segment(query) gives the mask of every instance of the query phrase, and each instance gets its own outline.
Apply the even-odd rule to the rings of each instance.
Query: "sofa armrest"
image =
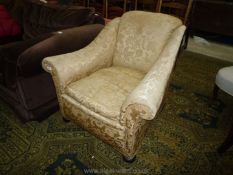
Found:
[[[8,44],[2,45],[0,47],[0,71],[3,75],[4,79],[4,81],[7,87],[14,87],[15,85],[15,81],[18,74],[17,66],[17,62],[20,55],[23,52],[28,48],[42,40],[43,40],[51,36],[51,34],[47,34],[36,38],[24,41],[20,41]]]
[[[181,42],[185,30],[185,26],[180,26],[171,34],[170,38],[161,53],[158,59],[150,70],[141,82],[132,92],[127,98],[122,106],[121,111],[121,118],[123,116],[122,121],[126,113],[126,115],[130,112],[128,111],[132,111],[137,115],[146,120],[152,120],[155,116],[161,104],[166,88],[169,78],[176,60],[176,58]]]
[[[99,24],[96,24],[92,25],[87,25],[79,27],[76,27],[55,32],[54,36],[53,36],[34,45],[23,52],[20,56],[17,63],[19,72],[20,75],[25,77],[40,73],[43,70],[41,66],[41,61],[46,57],[63,54],[75,51],[80,49],[84,47],[90,43],[97,35],[102,29],[104,26]]]
[[[16,62],[21,53],[22,53],[27,49],[37,43],[45,39],[50,37],[53,34],[49,33],[51,34],[47,34],[41,35],[35,38],[23,41],[19,41],[2,45],[0,47],[0,51],[3,56],[4,54],[4,57],[5,61],[10,62]]]
[[[103,17],[96,13],[92,16],[94,16],[93,24],[100,24],[105,25],[105,21]]]
[[[47,72],[51,73],[58,93],[62,94],[65,87],[70,83],[76,81],[101,68],[106,67],[112,64],[112,57],[115,46],[118,28],[119,18],[115,18],[112,22],[108,24],[92,42],[86,47],[77,51],[70,53],[62,55],[58,55],[53,57],[48,57],[43,60],[42,65]]]

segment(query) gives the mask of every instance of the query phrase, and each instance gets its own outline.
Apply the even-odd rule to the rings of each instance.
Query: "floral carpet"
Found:
[[[216,151],[217,147],[222,143],[226,136],[233,121],[232,109],[233,103],[233,98],[220,91],[219,98],[215,101],[211,101],[212,90],[216,73],[219,68],[229,65],[229,63],[220,61],[201,55],[188,52],[184,52],[179,58],[175,69],[172,75],[172,80],[168,90],[163,109],[152,122],[135,162],[131,164],[124,162],[120,154],[104,143],[77,126],[71,123],[66,123],[62,120],[60,112],[54,114],[42,122],[30,122],[23,124],[19,121],[11,109],[2,101],[0,101],[0,175],[54,175],[113,174],[128,174],[167,175],[223,175],[232,174],[233,170],[233,147],[226,152],[220,155]]]

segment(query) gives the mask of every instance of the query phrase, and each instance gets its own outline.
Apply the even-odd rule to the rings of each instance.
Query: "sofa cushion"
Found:
[[[121,67],[111,67],[109,68],[102,69],[80,80],[69,85],[66,90],[66,94],[74,99],[89,109],[103,116],[114,120],[118,120],[120,115],[120,110],[123,103],[126,98],[129,94],[138,84],[144,76],[142,72],[127,68]]]
[[[48,33],[55,31],[64,29],[83,25],[93,23],[93,22],[95,15],[94,16],[95,11],[93,8],[89,8],[76,6],[67,6],[46,4],[35,0],[27,0],[25,1],[24,12],[24,20],[23,24],[24,30],[24,39],[32,38],[41,34]]]
[[[20,35],[21,33],[20,27],[19,26],[17,22],[12,18],[10,14],[3,5],[0,5],[0,37],[15,36]]]

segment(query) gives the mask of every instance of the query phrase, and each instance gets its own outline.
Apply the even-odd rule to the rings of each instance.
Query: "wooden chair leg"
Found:
[[[134,9],[135,10],[137,10],[138,6],[137,8],[138,2],[139,1],[135,0]]]
[[[213,91],[213,100],[216,100],[218,95],[219,87],[215,84]]]
[[[233,124],[232,126],[227,137],[221,146],[217,149],[218,153],[223,153],[233,145]]]
[[[105,18],[109,19],[108,18],[108,12],[109,8],[108,10],[109,3],[108,5],[108,0],[105,0],[104,3],[104,12]]]
[[[155,12],[161,12],[162,0],[158,0],[155,8]]]

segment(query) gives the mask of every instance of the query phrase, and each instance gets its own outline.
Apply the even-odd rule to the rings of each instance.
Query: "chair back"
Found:
[[[124,14],[121,18],[119,26],[116,46],[113,58],[113,65],[127,67],[139,70],[145,73],[150,69],[155,62],[159,56],[168,39],[175,29],[181,26],[182,22],[177,18],[169,15],[158,13],[147,12],[139,11],[131,11]]]

